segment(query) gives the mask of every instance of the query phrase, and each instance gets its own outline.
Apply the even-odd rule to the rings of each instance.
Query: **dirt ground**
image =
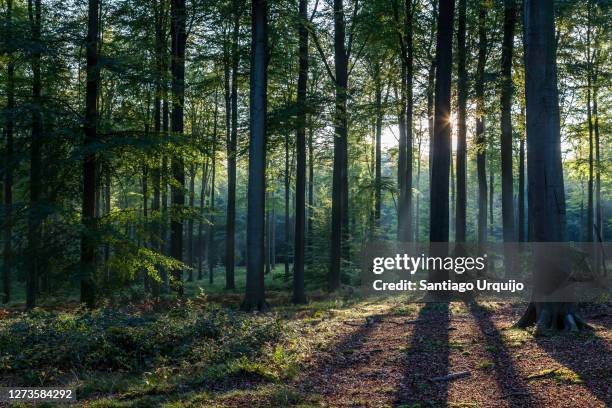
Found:
[[[397,306],[369,308],[363,316],[335,316],[335,324],[325,327],[332,332],[330,344],[312,355],[304,370],[285,387],[301,396],[295,405],[334,407],[600,407],[612,406],[612,356],[610,349],[612,316],[609,305],[594,306],[584,314],[594,330],[578,334],[561,334],[549,337],[534,337],[530,332],[511,328],[512,324],[519,318],[523,308],[505,304],[474,306],[454,304],[431,304],[412,310],[397,310]],[[247,387],[241,393],[234,392],[208,401],[213,406],[259,406],[284,405],[277,400],[266,400],[268,394]],[[290,391],[286,405],[292,405]]]

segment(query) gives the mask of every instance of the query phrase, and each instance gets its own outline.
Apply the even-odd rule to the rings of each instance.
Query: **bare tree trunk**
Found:
[[[528,203],[530,231],[530,240],[537,242],[564,242],[566,238],[566,210],[561,155],[560,121],[557,79],[553,0],[539,1],[525,0],[524,5],[525,87],[526,98],[529,199]],[[565,329],[574,331],[581,327],[583,322],[576,314],[571,303],[537,303],[531,303],[517,326],[524,327],[536,322],[538,334],[554,329]],[[536,252],[536,260],[535,293],[549,293],[552,283],[566,280],[566,276],[554,276],[547,272],[553,268],[539,268],[538,264],[548,261]],[[563,272],[559,268],[555,268],[555,275]]]
[[[211,215],[210,222],[210,227],[208,233],[208,257],[209,279],[210,286],[214,283],[214,269],[216,262],[216,253],[215,228],[215,214],[216,208],[215,204],[216,170],[217,133],[218,125],[218,109],[217,92],[215,92],[215,104],[214,125],[211,157],[212,155],[212,162],[210,194],[210,211]]]
[[[171,61],[172,81],[172,131],[175,136],[183,135],[184,127],[184,89],[186,29],[186,15],[185,0],[171,0],[171,19],[172,57]],[[172,159],[171,164],[174,181],[172,188],[172,199],[171,244],[171,256],[179,261],[183,261],[183,215],[185,200],[183,188],[185,183],[185,174],[183,157],[176,155]],[[174,275],[179,296],[183,296],[182,270],[175,270]]]
[[[241,0],[233,0],[234,16],[231,51],[232,70],[231,77],[231,132],[228,144],[228,189],[227,210],[226,233],[226,289],[235,289],[235,230],[236,208],[236,170],[238,111],[238,74],[239,58],[238,41],[241,7]]]
[[[95,289],[94,284],[95,262],[95,246],[92,234],[96,225],[95,212],[96,182],[96,155],[93,151],[85,155],[83,162],[83,184],[82,223],[85,231],[81,237],[81,245],[80,264],[82,276],[80,286],[80,300],[90,308],[95,306]],[[85,118],[84,128],[85,136],[84,144],[86,149],[96,142],[97,134],[97,101],[99,82],[98,52],[99,6],[99,0],[89,0],[88,7],[88,33],[86,39],[87,56],[86,61],[87,76]]]
[[[32,42],[36,45],[36,50],[32,56],[32,71],[33,75],[32,94],[33,100],[32,123],[30,154],[30,201],[28,225],[29,265],[26,286],[26,309],[35,307],[39,273],[39,261],[40,257],[38,253],[41,239],[41,217],[39,210],[42,180],[41,156],[43,123],[41,97],[41,46],[40,42],[41,28],[41,0],[34,1],[28,0],[28,11],[31,28]]]
[[[289,239],[290,221],[289,217],[290,207],[290,196],[289,165],[289,144],[288,133],[285,133],[284,138],[285,157],[284,180],[284,245],[285,249],[284,256],[284,273],[286,278],[288,278],[290,273],[289,266],[290,250]]]
[[[513,168],[512,159],[513,155],[512,124],[511,114],[513,90],[512,79],[512,71],[513,45],[516,16],[516,7],[515,0],[505,0],[504,5],[504,28],[501,63],[501,94],[500,98],[501,118],[501,154],[502,200],[502,213],[503,235],[504,242],[512,242],[516,241],[515,232],[513,180]]]
[[[466,236],[466,202],[467,198],[466,187],[466,179],[467,175],[466,166],[467,151],[466,110],[468,94],[467,74],[466,65],[466,0],[459,0],[458,9],[459,9],[457,39],[458,60],[457,69],[458,80],[457,89],[457,141],[456,164],[456,181],[457,183],[455,217],[455,242],[465,242]]]
[[[479,8],[478,23],[479,39],[477,68],[475,89],[476,93],[476,108],[477,112],[476,125],[477,166],[478,190],[478,242],[483,243],[487,241],[487,189],[486,166],[486,150],[485,127],[484,74],[486,59],[487,46],[486,27],[486,5],[480,4]]]
[[[7,51],[8,56],[7,71],[7,85],[6,89],[7,96],[5,132],[6,137],[5,158],[4,185],[4,205],[5,209],[4,216],[4,235],[3,239],[4,243],[3,254],[3,297],[2,302],[5,304],[9,302],[11,298],[11,275],[13,263],[12,252],[12,224],[13,226],[12,207],[13,203],[12,198],[13,174],[14,161],[13,152],[13,141],[15,109],[14,92],[15,88],[14,67],[14,57],[12,51],[12,22],[13,0],[7,0],[6,22],[10,25],[7,31],[6,42],[10,47]]]
[[[187,261],[189,269],[188,274],[188,281],[191,282],[194,280],[193,272],[194,262],[194,249],[193,230],[194,224],[193,215],[193,211],[195,207],[195,179],[197,170],[196,166],[192,164],[189,171],[190,175],[189,190],[189,208],[191,212],[188,220],[187,227],[187,232],[186,236],[187,240]]]
[[[436,66],[434,132],[433,147],[432,180],[430,203],[431,210],[430,227],[430,242],[448,242],[449,238],[449,175],[451,155],[451,128],[450,124],[451,82],[451,76],[452,64],[440,63]],[[452,61],[452,34],[454,7],[454,0],[439,0],[438,29],[436,47],[436,61]]]
[[[348,215],[346,211],[348,205],[347,150],[347,108],[348,59],[345,44],[345,25],[343,0],[334,0],[334,49],[335,71],[335,126],[333,172],[332,191],[331,250],[330,269],[328,285],[328,289],[331,293],[340,287],[342,251],[347,249],[344,245],[347,238],[348,226]]]
[[[306,202],[305,198],[306,168],[306,108],[308,69],[308,33],[307,29],[308,15],[308,0],[299,0],[299,24],[298,28],[299,42],[299,65],[297,95],[297,103],[298,107],[296,141],[296,156],[297,160],[296,173],[296,187],[294,263],[293,302],[297,304],[306,302],[304,283],[305,239],[305,210]]]
[[[266,310],[268,306],[265,300],[264,281],[264,229],[265,207],[266,127],[267,101],[267,59],[268,55],[267,14],[267,0],[252,0],[252,32],[251,55],[250,88],[250,122],[249,167],[247,220],[247,278],[245,296],[241,306],[242,310]]]

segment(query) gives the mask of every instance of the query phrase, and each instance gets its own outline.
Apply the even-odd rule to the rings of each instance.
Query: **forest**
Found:
[[[0,215],[0,387],[63,387],[75,390],[80,405],[93,407],[324,406],[479,407],[612,406],[610,343],[612,339],[610,289],[597,302],[540,301],[538,295],[574,276],[569,263],[550,274],[550,258],[566,256],[564,248],[546,256],[534,250],[534,296],[525,302],[458,301],[410,302],[400,296],[370,296],[363,291],[363,259],[374,243],[469,246],[528,243],[588,244],[605,255],[594,261],[574,248],[586,271],[609,280],[612,227],[612,148],[609,143],[611,7],[603,0],[0,0]],[[428,276],[435,282],[448,278],[448,272],[434,269]]]

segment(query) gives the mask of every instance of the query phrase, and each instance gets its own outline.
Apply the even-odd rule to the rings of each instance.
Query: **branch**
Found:
[[[361,46],[353,63],[348,71],[347,76],[348,77],[350,77],[350,75],[358,60],[367,43],[369,38],[369,33],[368,35]]]
[[[322,48],[314,30],[314,28],[310,29],[309,30],[309,31],[314,41],[317,50],[325,66],[327,72],[333,82],[335,83],[336,81],[335,77],[332,72],[330,68]]]
[[[309,19],[309,22],[313,23],[312,22],[315,16],[318,6],[319,0],[316,0],[315,3],[312,13]]]
[[[358,9],[359,5],[357,0],[356,0],[354,8],[351,22],[351,26],[349,30],[349,37],[347,49],[347,60],[349,60],[352,49],[353,40],[354,36],[354,31],[356,24],[355,22]]]

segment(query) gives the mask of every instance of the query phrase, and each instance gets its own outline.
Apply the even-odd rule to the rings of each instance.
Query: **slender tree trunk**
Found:
[[[299,0],[299,24],[298,28],[299,42],[299,66],[297,92],[297,102],[298,108],[296,142],[296,156],[297,160],[296,173],[295,239],[294,248],[294,268],[293,303],[306,303],[304,283],[305,241],[305,212],[306,202],[305,198],[306,182],[306,117],[308,66],[308,33],[307,29],[308,15],[308,0]]]
[[[526,223],[525,216],[525,137],[524,135],[520,137],[519,146],[519,176],[518,211],[518,242],[524,242],[526,238],[525,235],[525,227]]]
[[[241,307],[245,310],[266,310],[268,306],[265,300],[264,283],[264,239],[265,193],[266,133],[267,95],[267,59],[268,55],[267,14],[267,0],[252,0],[252,31],[250,85],[250,124],[248,201],[247,210],[247,277],[245,297]]]
[[[489,228],[489,235],[493,237],[494,215],[494,174],[491,156],[489,159],[489,190],[488,188],[489,196],[488,204],[489,216],[489,220],[488,224]]]
[[[377,232],[380,228],[381,210],[382,192],[381,194],[382,182],[382,156],[381,149],[382,121],[382,87],[380,75],[380,63],[377,61],[375,76],[375,109],[376,113],[375,128],[375,171],[374,220],[374,225]]]
[[[163,9],[162,2],[155,1],[154,6],[155,34],[155,66],[156,70],[155,79],[154,112],[154,132],[157,143],[161,135],[161,98],[162,94],[163,56]],[[155,153],[154,158],[154,163],[152,171],[153,197],[151,207],[151,211],[154,218],[153,227],[153,232],[151,238],[151,247],[155,250],[161,253],[163,252],[163,237],[161,236],[162,226],[160,210],[161,206],[162,177],[161,172],[161,163],[159,155]],[[154,280],[151,282],[153,296],[158,296],[160,288],[158,281]],[[161,268],[158,268],[161,276]]]
[[[216,253],[215,228],[215,215],[216,208],[215,204],[216,170],[217,131],[218,127],[218,109],[217,92],[215,92],[215,103],[214,126],[212,145],[212,150],[211,154],[212,158],[212,162],[210,196],[210,228],[208,234],[208,256],[209,282],[211,286],[214,282],[214,269],[216,262]]]
[[[476,125],[476,134],[478,193],[478,242],[483,243],[487,241],[487,189],[486,166],[486,150],[485,127],[484,75],[485,69],[487,48],[486,25],[486,16],[487,12],[486,5],[481,3],[479,7],[478,22],[479,41],[476,80],[475,86],[476,96],[476,108],[477,112]]]
[[[81,247],[80,262],[82,278],[80,284],[80,300],[90,308],[95,305],[95,289],[94,284],[95,262],[95,245],[93,237],[93,230],[96,226],[95,211],[96,183],[96,165],[97,161],[95,152],[89,151],[85,156],[83,162],[83,184],[82,221],[84,232],[81,237]],[[89,0],[88,7],[88,33],[85,41],[87,50],[86,65],[87,73],[86,88],[85,121],[84,125],[85,135],[84,145],[87,151],[96,141],[97,135],[97,101],[99,82],[98,52],[99,0]]]
[[[172,56],[171,60],[172,86],[172,131],[175,136],[182,136],[184,129],[184,88],[185,70],[186,16],[185,0],[171,0],[171,20]],[[174,181],[172,188],[172,199],[171,244],[171,256],[179,261],[183,261],[183,215],[185,200],[185,195],[183,190],[185,181],[184,159],[179,155],[173,155],[171,164]],[[174,270],[174,277],[179,296],[183,296],[182,270]]]
[[[465,242],[466,238],[466,202],[467,198],[466,187],[466,179],[467,175],[466,168],[467,149],[466,110],[468,94],[467,74],[466,65],[466,0],[459,0],[458,6],[459,12],[458,20],[457,43],[458,56],[457,73],[458,77],[457,92],[457,136],[456,169],[457,191],[456,189],[455,242]]]
[[[593,231],[594,219],[593,208],[594,172],[594,158],[593,127],[593,123],[591,106],[592,72],[591,43],[591,25],[590,27],[592,9],[591,5],[591,1],[587,1],[587,6],[588,10],[587,45],[587,115],[589,151],[588,167],[589,171],[588,175],[587,218],[587,223],[585,227],[585,241],[589,242],[593,242]]]
[[[345,43],[345,28],[343,0],[334,0],[334,49],[335,71],[335,128],[333,170],[332,193],[331,261],[328,288],[331,293],[340,287],[342,251],[347,248],[343,245],[347,238],[348,226],[348,218],[346,212],[348,203],[347,152],[347,99],[348,65]]]
[[[36,302],[38,275],[39,277],[39,249],[41,238],[41,216],[38,212],[39,210],[42,181],[41,154],[42,140],[42,129],[43,123],[41,97],[41,56],[40,49],[41,21],[41,0],[34,0],[28,0],[28,9],[31,28],[32,41],[37,47],[32,56],[32,71],[33,75],[32,94],[33,100],[32,123],[30,155],[30,201],[28,225],[29,264],[26,289],[26,306],[29,310],[34,307]]]
[[[501,94],[500,98],[501,118],[501,166],[502,188],[502,213],[503,235],[504,242],[512,242],[516,241],[515,232],[513,178],[513,166],[512,162],[513,152],[513,134],[511,114],[513,90],[512,79],[512,71],[513,45],[516,15],[516,7],[515,0],[504,0],[504,28],[501,63]]]
[[[312,255],[313,235],[314,207],[314,162],[313,125],[311,119],[308,131],[308,153],[309,157],[308,162],[308,173],[309,171],[308,180],[308,224],[307,228],[308,234],[308,240],[307,244],[310,258]]]
[[[412,236],[412,226],[413,220],[412,207],[412,190],[413,186],[412,182],[413,172],[413,87],[414,65],[413,32],[413,26],[412,24],[414,11],[413,9],[412,0],[405,0],[405,21],[404,26],[406,38],[406,164],[404,177],[405,179],[405,199],[404,197],[405,206],[403,236],[403,241],[409,241]]]
[[[189,171],[190,175],[189,190],[189,207],[191,212],[188,220],[187,227],[187,232],[186,236],[187,240],[187,262],[189,267],[188,276],[188,281],[191,282],[194,280],[193,272],[194,262],[194,247],[193,230],[194,224],[193,215],[193,211],[195,208],[195,179],[197,170],[196,166],[192,164]]]
[[[594,118],[594,125],[593,123],[595,140],[595,223],[600,236],[598,238],[603,241],[604,240],[603,233],[604,233],[603,226],[603,217],[601,201],[601,173],[600,150],[600,137],[598,115],[598,100],[597,102],[598,91],[597,76],[595,72],[593,79],[593,107],[592,114]]]
[[[12,26],[8,26],[6,42],[10,47],[8,51],[7,76],[7,82],[6,91],[7,97],[5,131],[6,138],[5,157],[4,186],[4,235],[3,239],[4,243],[3,254],[3,297],[2,302],[5,304],[11,300],[11,276],[13,260],[12,259],[12,206],[13,166],[14,168],[13,146],[15,107],[14,93],[15,89],[14,66],[14,57],[12,51]],[[13,0],[7,0],[6,22],[10,25],[12,24]]]
[[[197,248],[197,268],[198,272],[197,277],[197,281],[202,280],[203,276],[203,262],[206,251],[204,247],[206,242],[204,238],[204,218],[206,214],[205,209],[206,200],[205,199],[207,192],[207,185],[209,166],[207,157],[205,164],[202,168],[202,177],[200,193],[199,210],[200,219],[198,223]]]
[[[160,236],[160,248],[163,254],[169,255],[169,249],[167,244],[168,240],[168,185],[168,159],[166,154],[162,154],[161,179],[161,187],[162,209]],[[163,98],[162,107],[162,134],[164,138],[168,135],[169,127],[169,112],[168,101],[165,82],[162,88],[162,94]],[[164,287],[166,293],[169,289],[169,278],[168,271],[164,268],[161,269],[161,277]],[[164,72],[166,71],[166,67],[164,67]]]
[[[420,189],[421,169],[421,164],[422,142],[423,134],[419,132],[418,148],[417,167],[416,188],[420,193],[416,196],[415,217],[414,239],[414,243],[419,241],[420,222],[420,201],[421,193],[420,195],[421,187]]]
[[[234,0],[234,20],[232,36],[231,55],[232,66],[231,79],[231,131],[230,138],[228,142],[228,188],[227,211],[226,234],[226,289],[235,289],[235,230],[236,208],[236,170],[238,111],[238,70],[239,62],[238,41],[240,16],[241,8],[239,0]]]
[[[289,237],[290,223],[290,186],[289,173],[290,169],[289,164],[289,144],[288,133],[285,133],[284,138],[285,157],[284,180],[284,246],[285,250],[284,257],[284,273],[286,278],[288,278],[290,273],[289,265],[290,253]]]

